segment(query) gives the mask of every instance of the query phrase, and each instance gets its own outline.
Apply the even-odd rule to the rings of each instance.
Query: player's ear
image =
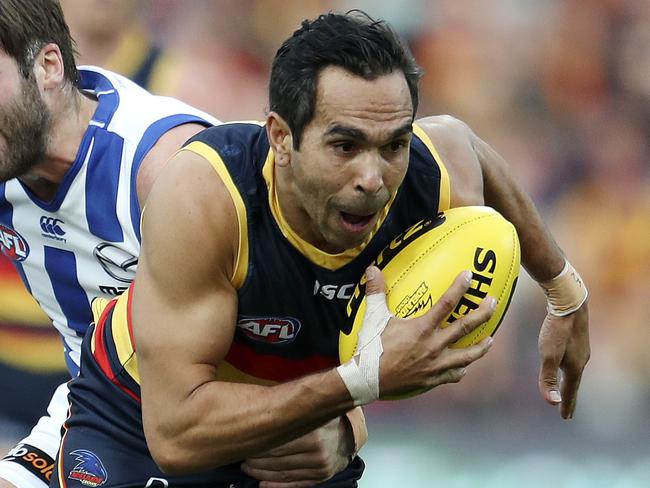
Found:
[[[61,52],[57,44],[49,43],[44,46],[36,57],[34,63],[34,74],[39,85],[43,91],[57,89],[63,85],[65,79],[64,66]]]
[[[293,145],[291,131],[287,123],[281,116],[274,112],[268,112],[266,128],[269,142],[275,154],[275,162],[280,166],[289,164],[291,160],[291,150]]]

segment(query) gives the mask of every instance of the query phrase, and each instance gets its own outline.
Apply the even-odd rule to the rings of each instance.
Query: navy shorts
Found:
[[[196,475],[178,477],[165,475],[154,462],[147,447],[142,426],[140,403],[107,378],[90,352],[91,328],[85,338],[82,347],[81,370],[79,376],[69,383],[70,414],[64,425],[62,443],[57,459],[55,472],[50,483],[50,487],[73,488],[113,487],[118,488],[158,488],[175,487],[246,488],[258,486],[258,481],[244,474],[236,463]],[[364,469],[364,463],[358,456],[346,469],[320,486],[330,488],[354,488]]]

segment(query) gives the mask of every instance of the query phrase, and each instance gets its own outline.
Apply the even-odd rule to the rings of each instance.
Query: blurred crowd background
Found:
[[[537,392],[537,332],[545,314],[543,294],[527,276],[522,276],[513,304],[489,355],[473,367],[461,384],[442,387],[409,401],[376,403],[366,409],[371,436],[363,454],[369,466],[360,486],[485,486],[650,487],[650,155],[650,0],[354,0],[61,0],[77,46],[80,64],[96,64],[124,73],[157,93],[176,96],[225,120],[263,120],[267,106],[266,92],[269,64],[278,46],[305,19],[326,11],[359,8],[388,21],[407,39],[424,70],[419,116],[447,113],[462,119],[507,158],[515,174],[535,200],[560,243],[590,289],[592,358],[586,370],[575,418],[567,423]],[[7,262],[0,260],[0,447],[8,446],[26,432],[42,411],[54,386],[66,378],[58,336],[27,295]]]

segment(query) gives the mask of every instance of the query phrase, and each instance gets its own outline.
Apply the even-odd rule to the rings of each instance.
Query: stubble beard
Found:
[[[20,94],[6,109],[0,110],[0,137],[3,143],[0,147],[0,182],[5,182],[14,178],[26,175],[40,162],[44,160],[46,152],[48,135],[51,124],[51,115],[38,90],[34,80],[30,75],[30,78],[22,80]]]

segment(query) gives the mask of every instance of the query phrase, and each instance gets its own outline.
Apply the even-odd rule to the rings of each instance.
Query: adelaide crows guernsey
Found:
[[[346,306],[360,277],[385,246],[407,228],[423,219],[431,219],[449,206],[450,186],[447,172],[429,138],[416,125],[410,148],[410,160],[406,175],[395,196],[386,207],[369,241],[364,245],[337,255],[327,254],[306,243],[289,228],[281,214],[275,193],[274,158],[263,126],[251,123],[230,123],[208,129],[196,135],[181,149],[201,155],[211,163],[231,194],[238,214],[240,240],[238,258],[232,281],[238,292],[238,315],[235,335],[229,352],[217,370],[218,380],[267,385],[285,381],[338,365],[338,332],[350,325],[346,312]],[[92,342],[94,358],[108,377],[117,379],[122,389],[135,399],[139,398],[139,380],[128,316],[130,293],[125,293],[120,299],[111,303],[108,320],[99,320]]]
[[[197,123],[209,126],[219,123],[216,119],[174,99],[154,96],[122,76],[94,67],[82,67],[80,89],[99,100],[95,112],[85,132],[75,160],[51,201],[42,201],[16,178],[0,184],[0,250],[13,261],[25,285],[62,335],[68,368],[74,376],[78,370],[81,339],[92,320],[90,303],[94,297],[113,297],[126,289],[134,276],[140,248],[140,208],[136,192],[136,178],[142,159],[164,133],[180,124]]]
[[[423,219],[430,219],[449,206],[449,180],[445,169],[428,137],[416,126],[410,149],[410,160],[406,176],[393,199],[386,207],[369,241],[364,245],[336,255],[328,254],[303,241],[286,223],[278,206],[274,174],[274,159],[264,127],[250,124],[229,124],[205,131],[189,141],[184,150],[196,152],[209,160],[221,176],[232,195],[240,216],[240,235],[245,237],[234,279],[238,292],[238,315],[236,331],[231,348],[218,372],[220,379],[267,384],[286,381],[320,370],[338,365],[338,341],[340,329],[348,328],[346,305],[365,270],[390,241],[410,226]]]

